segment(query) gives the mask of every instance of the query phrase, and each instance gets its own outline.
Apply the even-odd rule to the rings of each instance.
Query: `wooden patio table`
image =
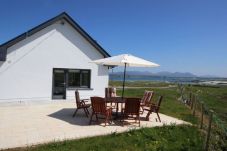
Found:
[[[125,99],[127,98],[123,98],[119,96],[115,97],[113,97],[105,98],[106,103],[116,103],[116,118],[120,117],[118,115],[119,106],[119,102],[121,104],[125,103]]]

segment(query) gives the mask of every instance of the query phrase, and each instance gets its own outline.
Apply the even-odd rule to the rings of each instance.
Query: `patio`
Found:
[[[54,102],[41,103],[39,104],[35,103],[25,104],[1,105],[0,108],[1,112],[0,117],[0,149],[29,146],[31,145],[61,140],[80,138],[93,136],[100,135],[110,134],[114,132],[121,132],[126,131],[132,128],[138,128],[138,125],[125,125],[123,128],[120,123],[117,122],[110,125],[104,126],[99,124],[93,123],[93,125],[89,125],[89,118],[86,118],[84,112],[78,111],[77,115],[73,119],[72,115],[75,110],[75,101],[52,101]],[[145,115],[142,114],[141,127],[148,127],[161,126],[164,124],[169,124],[173,123],[177,124],[181,124],[188,123],[163,114],[159,114],[163,122],[156,122],[156,114],[152,114],[150,117],[150,121],[145,121],[144,119]]]

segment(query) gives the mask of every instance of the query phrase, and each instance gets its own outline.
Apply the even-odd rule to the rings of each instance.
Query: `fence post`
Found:
[[[189,100],[190,100],[188,105],[190,105],[191,107],[192,101],[192,93],[190,91],[189,96]]]
[[[201,103],[201,115],[200,128],[201,130],[203,127],[203,103]]]
[[[193,109],[194,99],[194,95],[192,95],[191,104],[191,111]]]
[[[193,116],[195,116],[196,104],[196,96],[194,96],[193,107]]]
[[[211,126],[213,114],[213,110],[210,110],[209,124],[208,127],[207,131],[207,135],[205,145],[205,149],[203,150],[208,151],[209,143],[210,138]]]

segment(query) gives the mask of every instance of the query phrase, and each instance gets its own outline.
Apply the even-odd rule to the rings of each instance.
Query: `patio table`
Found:
[[[113,97],[105,98],[106,103],[116,103],[116,118],[118,118],[119,102],[121,104],[125,103],[125,98],[123,98],[119,96],[120,97]]]

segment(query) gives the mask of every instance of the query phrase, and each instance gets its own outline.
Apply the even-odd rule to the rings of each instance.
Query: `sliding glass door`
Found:
[[[66,75],[65,70],[61,69],[54,69],[53,72],[53,99],[66,99]]]

